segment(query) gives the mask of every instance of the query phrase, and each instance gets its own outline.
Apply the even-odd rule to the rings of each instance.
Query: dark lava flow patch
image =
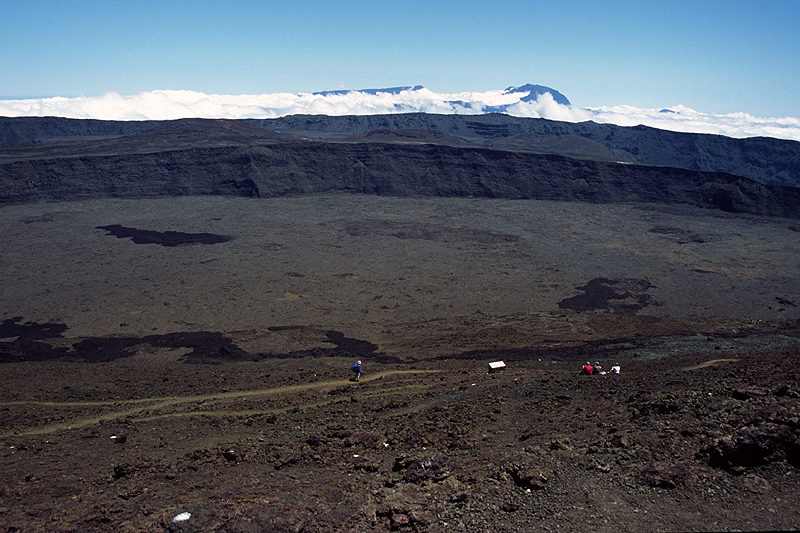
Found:
[[[42,342],[22,337],[12,342],[0,342],[0,363],[9,363],[58,360],[91,363],[109,362],[136,355],[141,344],[157,348],[187,348],[192,349],[181,358],[183,362],[194,364],[219,364],[230,361],[253,360],[254,357],[238,347],[233,341],[219,332],[177,332],[163,335],[151,335],[139,338],[135,337],[107,338],[88,338],[80,341],[69,347],[54,347]]]
[[[272,332],[296,330],[324,335],[322,342],[333,344],[335,348],[323,348],[317,347],[312,349],[289,352],[284,354],[274,353],[264,353],[256,355],[257,360],[272,358],[327,357],[340,357],[369,358],[371,362],[392,363],[398,363],[403,361],[399,358],[388,356],[381,352],[377,352],[378,346],[370,342],[359,339],[347,337],[341,332],[330,330],[319,330],[310,326],[272,326],[267,329]]]
[[[373,354],[377,350],[378,346],[369,342],[353,338],[345,337],[343,333],[336,331],[326,331],[327,342],[334,344],[338,348],[346,351],[354,355],[362,355],[367,356]]]
[[[23,317],[12,317],[14,318],[4,320],[0,325],[0,338],[18,337],[19,340],[40,340],[40,339],[61,337],[63,332],[67,330],[68,326],[64,324],[46,323],[40,324],[36,322],[30,322],[20,323]]]
[[[64,361],[92,363],[109,362],[136,355],[140,347],[147,346],[155,348],[187,348],[191,350],[180,358],[186,364],[219,364],[236,361],[256,361],[275,358],[320,357],[369,357],[372,362],[397,362],[401,360],[376,352],[378,346],[367,341],[348,337],[337,331],[322,331],[327,343],[335,344],[334,348],[317,348],[281,354],[271,353],[250,353],[243,350],[220,332],[183,332],[137,337],[86,338],[68,347],[54,347],[39,340],[58,337],[68,326],[57,324],[38,324],[34,323],[18,324],[22,318],[16,317],[0,323],[0,338],[18,337],[14,341],[0,342],[0,364],[21,362]],[[297,329],[314,330],[305,326],[278,326],[269,328],[271,332]]]
[[[116,224],[105,226],[97,226],[96,229],[101,229],[107,231],[107,235],[112,235],[118,238],[131,238],[134,243],[139,244],[158,244],[167,247],[195,244],[204,244],[211,245],[231,241],[234,237],[207,233],[188,233],[172,231],[161,232],[150,230],[142,230],[135,228],[126,227]]]
[[[612,280],[605,278],[595,278],[582,287],[575,287],[585,293],[565,299],[558,303],[560,308],[584,311],[609,309],[616,312],[629,313],[634,313],[648,306],[660,304],[649,295],[644,292],[654,287],[649,281],[633,279]]]

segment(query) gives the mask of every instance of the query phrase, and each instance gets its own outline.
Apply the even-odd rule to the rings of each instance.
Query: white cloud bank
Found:
[[[9,100],[0,100],[0,116],[51,116],[113,120],[163,120],[192,117],[215,118],[274,118],[294,114],[356,115],[419,112],[446,114],[477,114],[499,110],[514,116],[544,118],[572,122],[591,121],[627,126],[644,125],[673,131],[720,134],[732,137],[766,136],[800,141],[800,119],[791,117],[779,118],[759,118],[746,113],[708,114],[680,106],[663,109],[644,109],[626,106],[583,108],[558,104],[548,92],[531,101],[521,101],[528,93],[498,91],[437,94],[423,87],[398,91],[382,92],[378,91],[318,94],[304,93],[297,94],[285,93],[254,95],[210,95],[191,91],[165,90],[146,92],[131,96],[108,93],[100,97],[52,98]]]

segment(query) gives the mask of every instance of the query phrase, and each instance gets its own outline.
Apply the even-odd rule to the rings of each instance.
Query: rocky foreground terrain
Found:
[[[800,236],[796,220],[650,203],[606,204],[520,200],[317,196],[273,199],[208,197],[96,200],[9,205],[0,208],[0,381],[0,531],[273,531],[282,532],[417,531],[750,531],[800,529],[800,285]],[[587,361],[621,365],[621,375],[578,376],[578,369]],[[349,368],[359,358],[366,374],[354,383]],[[488,373],[488,362],[504,361],[505,371]]]

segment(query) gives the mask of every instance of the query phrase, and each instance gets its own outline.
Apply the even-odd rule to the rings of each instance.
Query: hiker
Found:
[[[597,374],[602,375],[606,373],[607,372],[602,371],[602,368],[599,362],[595,362],[593,368],[593,374]]]
[[[581,368],[580,375],[592,375],[594,371],[594,369],[589,361]]]
[[[620,367],[618,363],[616,363],[611,367],[610,372],[612,374],[620,374]]]
[[[363,373],[361,367],[362,362],[359,360],[353,365],[352,370],[355,374],[354,381],[358,382],[360,379],[360,375]]]

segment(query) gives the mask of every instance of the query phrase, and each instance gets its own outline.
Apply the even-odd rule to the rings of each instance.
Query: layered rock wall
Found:
[[[598,203],[621,202],[644,202],[682,204],[769,216],[800,217],[800,189],[765,184],[724,173],[580,160],[554,155],[545,155],[478,148],[465,148],[437,145],[296,142],[255,144],[235,147],[200,148],[140,154],[88,156],[25,160],[0,165],[0,203],[88,198],[205,195],[268,197],[307,194],[368,194],[406,196],[441,196],[578,201]]]

